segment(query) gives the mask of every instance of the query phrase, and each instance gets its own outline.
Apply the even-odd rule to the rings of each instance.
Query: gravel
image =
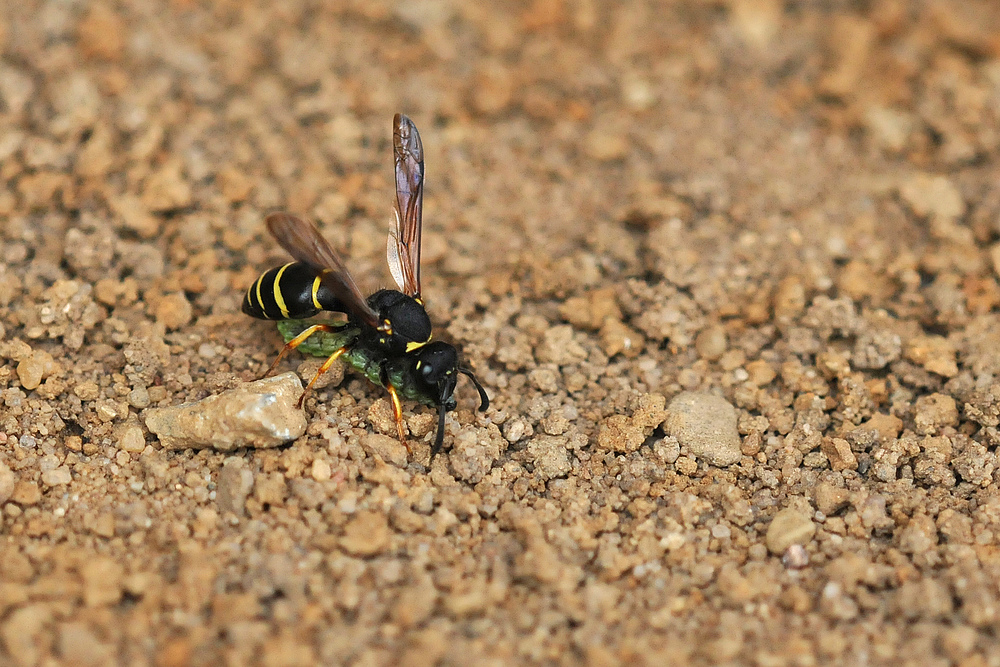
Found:
[[[24,1],[0,6],[0,665],[258,665],[361,664],[998,665],[1000,482],[1000,230],[997,3],[950,0],[836,3],[536,0],[524,3],[394,2],[109,3]],[[437,414],[407,401],[402,407],[410,450],[400,445],[386,392],[336,365],[296,409],[302,387],[323,360],[291,353],[273,378],[257,383],[282,346],[273,324],[242,316],[239,302],[258,274],[289,259],[263,229],[266,214],[282,209],[317,221],[366,293],[388,283],[384,250],[392,199],[390,118],[406,112],[420,128],[426,155],[421,288],[438,339],[455,343],[492,397],[488,412],[463,378],[444,429],[445,449],[429,464]]]
[[[276,447],[301,437],[306,429],[305,415],[296,406],[302,394],[302,385],[297,375],[287,373],[246,384],[192,403],[163,408],[150,408],[143,413],[147,428],[157,436],[162,447],[169,449],[181,449],[211,447],[220,451],[231,451],[241,447],[264,448]]]
[[[729,466],[739,461],[741,456],[740,439],[737,427],[737,414],[733,406],[722,397],[711,394],[692,392],[682,392],[672,399],[667,410],[667,416],[664,426],[665,431],[676,438],[682,449],[686,449],[693,456],[716,466]]]

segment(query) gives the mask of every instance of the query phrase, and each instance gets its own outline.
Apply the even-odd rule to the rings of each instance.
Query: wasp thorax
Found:
[[[412,343],[421,344],[426,343],[431,337],[432,329],[430,320],[425,309],[416,299],[394,290],[380,290],[367,299],[369,304],[378,314],[380,319],[389,323],[385,332],[385,344],[396,351],[405,352],[414,349]]]

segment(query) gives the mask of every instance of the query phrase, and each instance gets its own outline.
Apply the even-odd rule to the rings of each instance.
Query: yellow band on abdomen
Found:
[[[255,293],[257,302],[257,306],[259,307],[262,314],[265,318],[269,318],[264,306],[262,299],[261,290],[261,283],[263,278],[262,274],[255,282],[253,286]]]
[[[312,286],[311,295],[314,306],[319,310],[322,310],[322,306],[318,300],[317,296],[318,292],[321,282],[321,276],[317,275],[315,278]]]
[[[272,288],[275,301],[282,314],[283,318],[287,319],[289,314],[279,286],[281,277],[284,272],[291,264],[291,262],[281,267],[276,274],[273,283]]]

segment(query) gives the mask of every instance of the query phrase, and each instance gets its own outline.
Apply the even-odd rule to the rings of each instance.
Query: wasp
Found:
[[[265,375],[270,373],[291,349],[326,359],[308,385],[299,401],[299,407],[316,380],[340,358],[374,384],[384,387],[390,395],[399,438],[410,450],[405,437],[401,401],[406,398],[438,409],[438,421],[431,461],[443,444],[445,413],[456,408],[454,395],[459,373],[469,377],[480,395],[480,412],[488,409],[489,397],[471,370],[461,365],[455,346],[432,339],[432,326],[421,296],[420,259],[424,173],[423,147],[415,125],[406,115],[396,114],[393,121],[393,141],[396,196],[394,225],[387,240],[387,261],[398,290],[381,289],[365,299],[342,259],[314,225],[288,213],[274,213],[265,218],[268,231],[295,261],[266,271],[248,289],[242,303],[243,312],[255,318],[274,320],[286,344]],[[346,323],[311,323],[305,320],[325,311],[347,315]]]

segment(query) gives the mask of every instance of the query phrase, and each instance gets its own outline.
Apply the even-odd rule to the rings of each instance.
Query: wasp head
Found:
[[[454,346],[441,342],[432,342],[419,348],[414,354],[417,360],[415,366],[417,375],[428,394],[436,398],[439,412],[438,427],[435,443],[431,451],[431,460],[439,450],[443,441],[445,413],[456,408],[456,402],[453,396],[459,373],[464,374],[470,378],[478,390],[481,400],[480,411],[485,411],[489,405],[489,399],[485,391],[471,371],[459,366],[457,352]]]
[[[438,341],[429,343],[421,347],[413,353],[416,358],[415,368],[420,382],[424,385],[429,395],[434,396],[438,404],[444,406],[448,410],[454,409],[455,403],[453,395],[457,382],[457,377],[459,372],[457,351],[454,346]]]

